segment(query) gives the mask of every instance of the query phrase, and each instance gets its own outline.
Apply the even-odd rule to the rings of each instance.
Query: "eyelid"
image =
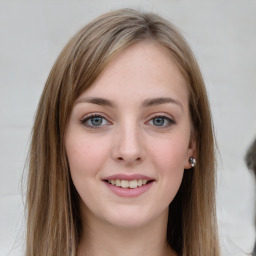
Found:
[[[93,113],[89,113],[85,115],[80,119],[80,123],[88,128],[95,129],[104,127],[107,124],[98,126],[89,125],[84,124],[89,120],[94,117],[99,117],[107,121],[108,124],[107,125],[112,124],[109,117],[106,117],[106,115],[102,113],[96,112],[91,112]]]
[[[174,122],[176,122],[174,117],[170,114],[165,112],[158,112],[150,114],[148,118],[147,118],[148,120],[158,117],[163,117],[169,119],[170,119]]]
[[[166,126],[158,126],[158,128],[165,128],[170,126],[176,124],[176,122],[174,118],[169,114],[165,113],[155,113],[151,115],[148,119],[149,120],[145,122],[148,123],[154,119],[155,118],[163,118],[169,121],[169,124]],[[156,125],[155,127],[157,127]]]

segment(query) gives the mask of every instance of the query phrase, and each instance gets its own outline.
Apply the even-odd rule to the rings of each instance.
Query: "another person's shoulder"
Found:
[[[255,139],[248,149],[245,157],[245,161],[248,168],[249,169],[254,171],[256,175],[256,137]]]

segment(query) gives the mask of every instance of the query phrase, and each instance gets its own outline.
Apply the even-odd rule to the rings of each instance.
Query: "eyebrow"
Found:
[[[89,97],[87,98],[82,98],[76,101],[76,103],[90,103],[103,106],[115,107],[116,106],[112,101],[102,98],[93,97]]]
[[[147,99],[142,102],[142,107],[149,107],[153,106],[158,105],[169,103],[175,104],[181,108],[183,112],[183,107],[180,101],[177,100],[172,98],[166,97],[159,97],[157,98]],[[81,98],[75,102],[78,103],[89,103],[98,105],[103,106],[108,106],[113,108],[117,105],[110,100],[102,98],[94,97],[88,97],[86,98]]]
[[[183,106],[182,106],[181,102],[175,99],[167,97],[158,97],[160,98],[156,98],[148,99],[144,100],[142,104],[143,107],[148,107],[156,105],[164,104],[169,103],[170,103],[178,105],[183,111]]]

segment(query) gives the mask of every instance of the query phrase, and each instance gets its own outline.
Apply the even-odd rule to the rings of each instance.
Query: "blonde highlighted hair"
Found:
[[[197,63],[192,52],[184,39],[171,23],[155,14],[145,13],[130,9],[122,9],[105,14],[94,20],[79,31],[68,43],[60,54],[51,71],[42,94],[38,107],[33,128],[29,157],[29,166],[27,196],[27,229],[26,256],[75,256],[80,235],[81,223],[78,202],[78,195],[71,179],[64,144],[64,138],[67,125],[74,102],[83,91],[89,88],[102,71],[114,57],[123,50],[134,44],[147,41],[161,45],[168,49],[187,82],[189,93],[189,101],[190,113],[193,126],[193,135],[196,139],[197,149],[196,155],[198,164],[192,170],[186,171],[180,188],[169,208],[169,216],[166,236],[170,245],[179,255],[188,256],[219,256],[219,250],[215,206],[215,163],[214,140],[210,111],[204,83]]]

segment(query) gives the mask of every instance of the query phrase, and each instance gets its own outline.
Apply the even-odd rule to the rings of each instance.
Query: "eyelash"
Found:
[[[155,118],[156,119],[159,118],[164,119],[164,121],[165,125],[161,126],[155,125],[153,124],[154,127],[161,128],[167,128],[172,125],[176,124],[176,121],[175,123],[174,119],[171,118],[164,115],[156,115],[152,117],[147,123],[153,122]],[[167,125],[166,123],[167,121]]]
[[[103,125],[104,126],[112,124],[103,116],[104,115],[94,113],[96,114],[93,114],[85,117],[80,121],[82,125],[83,125],[91,129],[97,129],[102,128]],[[172,119],[171,118],[164,115],[156,115],[151,118],[150,119],[150,120],[145,123],[150,124],[150,122],[154,122],[154,118],[155,119],[159,118],[164,119],[164,125],[157,126],[159,125],[151,124],[155,127],[160,128],[167,128],[172,125],[176,124],[176,122]],[[102,122],[107,122],[107,124],[104,124],[102,125],[102,123],[97,126],[92,124],[92,119],[95,118],[100,118]],[[91,124],[88,124],[89,120]],[[167,125],[166,123],[167,121]]]
[[[94,125],[92,123],[92,119],[95,118],[99,118],[104,122],[103,120],[106,120],[104,121],[108,123],[103,126],[108,125],[112,123],[108,121],[103,115],[99,114],[95,114],[97,113],[86,116],[80,121],[82,125],[83,125],[91,129],[98,129],[102,127],[102,124],[98,125],[100,126]],[[89,122],[90,120],[91,124],[86,123]]]

